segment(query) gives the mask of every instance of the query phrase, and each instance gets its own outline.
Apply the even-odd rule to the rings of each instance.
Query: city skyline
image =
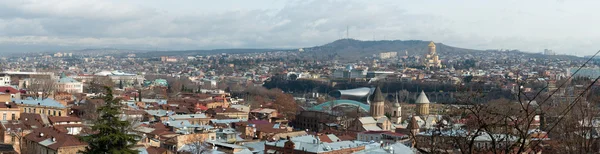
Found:
[[[483,50],[488,49],[516,49],[529,52],[541,52],[545,49],[550,49],[559,54],[567,54],[580,56],[593,54],[598,46],[592,43],[600,40],[597,33],[589,30],[600,25],[600,20],[585,17],[599,12],[593,9],[595,1],[521,1],[482,2],[465,0],[459,2],[431,1],[375,1],[371,2],[347,1],[271,1],[267,0],[247,2],[243,1],[218,2],[200,1],[181,1],[174,3],[159,1],[142,1],[134,0],[125,2],[116,1],[0,1],[0,45],[0,52],[47,51],[73,50],[91,48],[117,48],[150,50],[178,50],[232,48],[296,48],[320,45],[342,38],[348,37],[361,40],[430,40],[458,47]]]

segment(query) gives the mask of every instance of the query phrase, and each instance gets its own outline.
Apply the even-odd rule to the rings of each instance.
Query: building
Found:
[[[84,126],[81,119],[76,117],[64,116],[48,116],[48,120],[51,125],[56,129],[61,132],[66,133],[72,135],[79,135]]]
[[[0,86],[10,86],[11,84],[11,77],[9,75],[5,74],[2,76],[0,76]]]
[[[59,92],[78,93],[83,93],[83,84],[80,82],[70,77],[67,77],[63,72],[57,82],[57,91]]]
[[[429,106],[430,102],[423,90],[415,102],[417,105],[417,115],[420,116],[424,116],[429,115]]]
[[[18,120],[20,116],[20,111],[18,106],[13,102],[6,102],[0,104],[0,120],[4,121],[11,120]]]
[[[236,109],[232,108],[222,108],[218,107],[220,108],[212,108],[207,110],[206,113],[207,114],[213,116],[211,117],[219,116],[223,116],[231,118],[239,119],[244,120],[248,120],[249,113],[240,111]]]
[[[177,58],[173,57],[163,56],[161,56],[161,61],[164,62],[177,62],[178,61]]]
[[[270,122],[271,122],[271,119],[274,118],[279,117],[278,111],[274,109],[264,108],[258,108],[251,111],[250,110],[250,114],[253,119],[260,120],[266,120]]]
[[[0,124],[1,124],[0,129],[0,140],[3,143],[11,145],[17,153],[20,153],[22,140],[19,139],[20,136],[24,136],[32,131],[28,129],[27,129],[26,125],[21,122],[17,120],[13,120],[11,121],[2,121]],[[0,153],[5,153],[1,151],[0,151]]]
[[[24,144],[23,153],[49,154],[76,154],[83,150],[87,147],[87,143],[80,141],[78,137],[76,136],[64,133],[51,127],[46,127],[42,128],[34,129],[32,133],[30,133],[23,137],[24,139]]]
[[[11,101],[11,99],[16,98],[21,98],[21,92],[18,90],[12,87],[8,86],[0,86],[0,102],[4,102]]]
[[[122,71],[102,71],[95,74],[97,76],[105,76],[109,78],[114,84],[118,84],[122,82],[125,85],[130,85],[141,84],[145,79],[143,75],[134,74],[121,72]]]
[[[383,53],[379,53],[379,55],[378,55],[380,59],[385,59],[396,58],[397,56],[397,52],[381,52]]]
[[[436,52],[436,46],[434,42],[430,42],[429,46],[428,44],[429,50],[429,52],[425,55],[424,60],[423,62],[425,67],[429,69],[436,68],[440,68],[442,67],[441,60],[440,60],[438,55]]]
[[[556,53],[552,50],[548,49],[544,49],[544,55],[556,55]]]
[[[338,69],[334,70],[333,74],[333,78],[365,78],[367,72],[366,70],[356,69],[352,69],[352,67],[349,67],[345,69]]]
[[[401,122],[402,109],[401,105],[399,101],[398,94],[395,101],[393,104],[393,106],[386,112],[390,114],[390,119],[392,123],[397,124]]]
[[[390,120],[385,115],[385,108],[384,103],[385,99],[379,87],[377,87],[374,92],[369,99],[371,103],[370,105],[369,112],[370,116],[357,118],[351,125],[348,129],[352,131],[356,131],[360,132],[365,131],[371,131],[392,130],[392,124]]]
[[[370,142],[382,143],[381,142],[388,144],[386,143],[394,143],[407,140],[410,137],[407,135],[394,132],[386,131],[364,131],[366,132],[361,132],[357,133],[357,141]]]
[[[162,86],[167,87],[168,85],[168,83],[166,79],[156,79],[152,82],[154,86]]]
[[[30,97],[22,100],[18,99],[13,99],[13,101],[19,108],[22,114],[23,113],[35,113],[44,115],[61,116],[67,116],[68,114],[69,108],[51,98],[43,99],[34,99]]]
[[[379,87],[377,87],[377,88],[372,96],[369,114],[374,118],[377,119],[384,117],[385,117],[385,109],[384,102],[385,100]]]
[[[346,129],[355,119],[344,116],[337,116],[326,112],[316,111],[305,110],[296,115],[294,122],[294,127],[300,129],[307,130],[315,132],[320,132],[323,130],[331,129],[333,127],[339,129]]]
[[[275,154],[279,153],[284,154],[340,154],[352,153],[360,151],[365,150],[365,146],[368,142],[345,141],[333,142],[326,142],[320,141],[318,137],[311,136],[306,136],[290,138],[287,138],[287,140],[280,140],[273,142],[265,142],[265,153],[271,153]]]

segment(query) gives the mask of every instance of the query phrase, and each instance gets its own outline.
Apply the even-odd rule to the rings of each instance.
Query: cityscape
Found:
[[[82,153],[183,154],[217,154],[222,153],[245,154],[357,154],[497,153],[508,154],[577,153],[600,153],[600,71],[600,58],[595,48],[572,50],[557,45],[557,52],[550,46],[520,49],[480,49],[478,45],[462,44],[435,36],[423,39],[408,38],[396,39],[365,39],[359,36],[353,37],[349,26],[342,24],[341,37],[317,43],[302,40],[304,36],[299,36],[293,41],[309,44],[269,45],[261,44],[262,36],[241,32],[234,35],[248,35],[253,41],[230,40],[230,45],[201,48],[174,48],[188,42],[207,43],[197,40],[176,39],[182,44],[164,44],[149,48],[132,44],[122,45],[132,40],[118,39],[111,44],[85,47],[52,41],[57,44],[38,51],[36,43],[10,44],[11,40],[20,38],[17,34],[5,33],[8,37],[0,36],[0,154],[78,154]],[[21,4],[1,1],[17,15],[27,8],[37,10],[38,3]],[[81,38],[67,30],[56,37],[91,43],[105,41],[101,39]],[[179,27],[159,38],[176,38],[176,33],[196,33],[192,30]],[[74,9],[61,2],[58,12],[67,13]],[[319,1],[293,5],[286,2],[272,2],[285,3],[286,7],[321,4]],[[104,21],[104,15],[84,17],[91,21]],[[117,7],[131,12],[131,18],[138,18],[134,8]],[[37,40],[35,32],[29,32],[24,36],[33,35],[28,40]],[[89,4],[126,4],[96,1]],[[214,31],[218,29],[219,20],[212,20]],[[206,22],[190,25],[208,28]],[[92,36],[108,37],[114,34],[92,34]],[[321,6],[341,3],[329,0]],[[261,23],[244,25],[254,27],[264,27]],[[204,34],[219,40],[227,37]],[[267,38],[275,42],[290,38]],[[130,19],[105,15],[116,20]],[[140,27],[131,23],[131,32]],[[7,17],[0,15],[0,21],[9,21]],[[78,23],[62,17],[60,21]],[[140,41],[153,44],[161,41]],[[53,16],[52,12],[45,12],[46,16]],[[0,32],[5,27],[0,22]],[[147,38],[156,38],[151,33]],[[180,22],[190,22],[182,18]],[[92,12],[99,8],[91,7]]]

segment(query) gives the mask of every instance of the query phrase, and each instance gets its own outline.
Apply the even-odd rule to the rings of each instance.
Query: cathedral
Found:
[[[370,131],[393,130],[395,129],[394,125],[401,122],[401,107],[400,102],[396,101],[391,109],[385,109],[385,98],[381,91],[379,87],[377,87],[371,96],[368,98],[371,102],[369,110],[369,116],[357,118],[349,128],[350,130],[357,131]]]
[[[437,53],[436,52],[436,46],[434,42],[430,42],[429,46],[428,44],[429,50],[429,51],[425,56],[423,63],[424,63],[425,68],[429,69],[436,68],[440,68],[442,67],[441,62]]]

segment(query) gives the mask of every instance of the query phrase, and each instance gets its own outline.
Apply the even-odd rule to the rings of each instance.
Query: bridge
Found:
[[[308,109],[311,110],[318,111],[322,111],[331,110],[331,108],[341,106],[356,106],[363,110],[364,111],[368,112],[370,108],[371,107],[367,104],[362,103],[357,101],[351,100],[333,100],[335,101],[330,101],[314,106]]]

